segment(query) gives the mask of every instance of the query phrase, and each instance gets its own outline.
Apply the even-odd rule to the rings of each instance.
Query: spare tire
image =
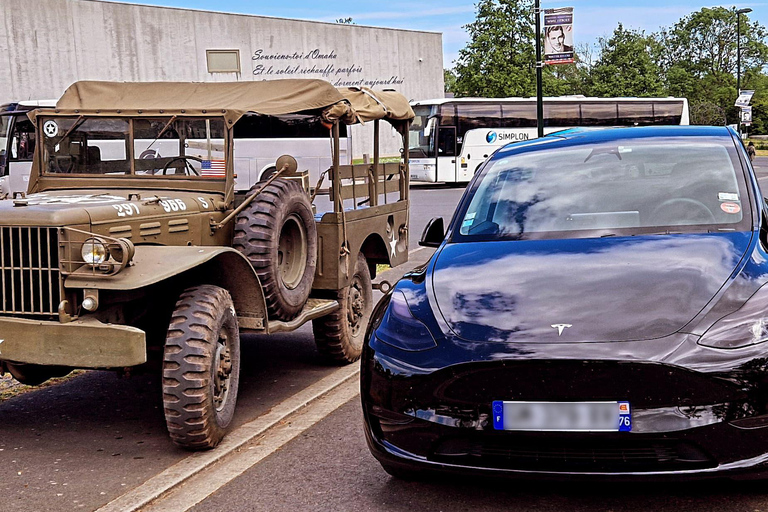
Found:
[[[311,205],[308,197],[298,182],[278,178],[260,192],[247,208],[238,215],[235,223],[233,246],[248,258],[258,275],[263,288],[268,312],[271,318],[285,321],[293,319],[303,308],[311,292],[317,261],[317,232]],[[261,187],[264,183],[257,183],[250,192]]]

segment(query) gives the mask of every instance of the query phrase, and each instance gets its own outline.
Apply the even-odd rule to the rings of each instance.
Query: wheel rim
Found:
[[[348,290],[347,301],[347,318],[352,336],[356,338],[363,326],[364,322],[366,301],[362,284],[359,278],[356,276],[350,285]]]
[[[213,388],[214,403],[217,411],[221,411],[226,404],[230,388],[230,379],[232,372],[232,365],[230,341],[228,334],[223,330],[220,332],[213,363]]]
[[[307,263],[307,236],[306,231],[300,218],[297,215],[293,214],[285,220],[280,233],[278,244],[278,269],[281,280],[284,286],[289,289],[294,289],[299,285],[303,278]]]

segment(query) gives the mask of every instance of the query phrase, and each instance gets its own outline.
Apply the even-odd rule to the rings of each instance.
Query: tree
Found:
[[[455,73],[450,69],[444,69],[444,92],[456,94],[456,84],[457,78]]]
[[[507,96],[529,96],[535,93],[535,58],[532,2],[528,0],[482,0],[477,4],[475,21],[463,27],[469,32],[469,40],[466,46],[460,50],[455,66],[457,95],[494,97]]]
[[[645,97],[660,96],[664,94],[664,86],[661,76],[661,69],[655,59],[659,52],[659,45],[655,39],[641,31],[626,29],[620,23],[610,38],[599,38],[600,52],[599,57],[591,69],[588,80],[590,94],[597,96],[632,96]]]

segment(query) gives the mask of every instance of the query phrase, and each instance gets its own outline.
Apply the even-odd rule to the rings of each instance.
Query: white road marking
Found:
[[[289,416],[297,412],[351,379],[358,386],[359,365],[355,364],[337,370],[272,408],[269,412],[243,425],[227,435],[219,446],[214,450],[194,453],[150,479],[143,484],[100,508],[95,512],[134,512],[146,506],[159,496],[180,485],[212,465],[220,461],[246,444],[279,424]]]
[[[264,435],[242,447],[222,464],[199,473],[157,500],[142,508],[142,512],[185,512],[210,496],[224,486],[285,445],[305,431],[325,418],[341,406],[358,396],[359,392],[359,379],[350,379],[268,431]]]
[[[194,453],[146,481],[145,483],[126,493],[100,508],[95,512],[119,512],[187,510],[319,421],[359,393],[359,363],[339,369],[275,406],[267,413],[254,419],[228,434],[217,448],[210,451]],[[409,257],[419,252],[430,248],[420,247],[409,252]],[[215,474],[209,475],[207,469],[223,460],[216,467]],[[381,277],[400,268],[396,267],[381,273]]]

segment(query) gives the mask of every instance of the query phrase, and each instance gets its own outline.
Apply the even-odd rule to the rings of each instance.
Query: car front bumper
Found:
[[[573,347],[583,358],[529,359],[472,360],[443,366],[414,364],[413,355],[367,346],[362,361],[362,396],[368,444],[373,455],[383,464],[408,469],[428,469],[453,472],[541,477],[647,479],[763,476],[768,470],[768,388],[759,356],[754,359],[734,357],[733,364],[711,364],[713,368],[696,367],[698,348],[689,340],[685,355],[677,358],[678,365],[658,360],[611,360],[595,358],[597,348]],[[490,406],[494,400],[559,401],[629,401],[632,407],[632,432],[534,432],[494,430]]]

